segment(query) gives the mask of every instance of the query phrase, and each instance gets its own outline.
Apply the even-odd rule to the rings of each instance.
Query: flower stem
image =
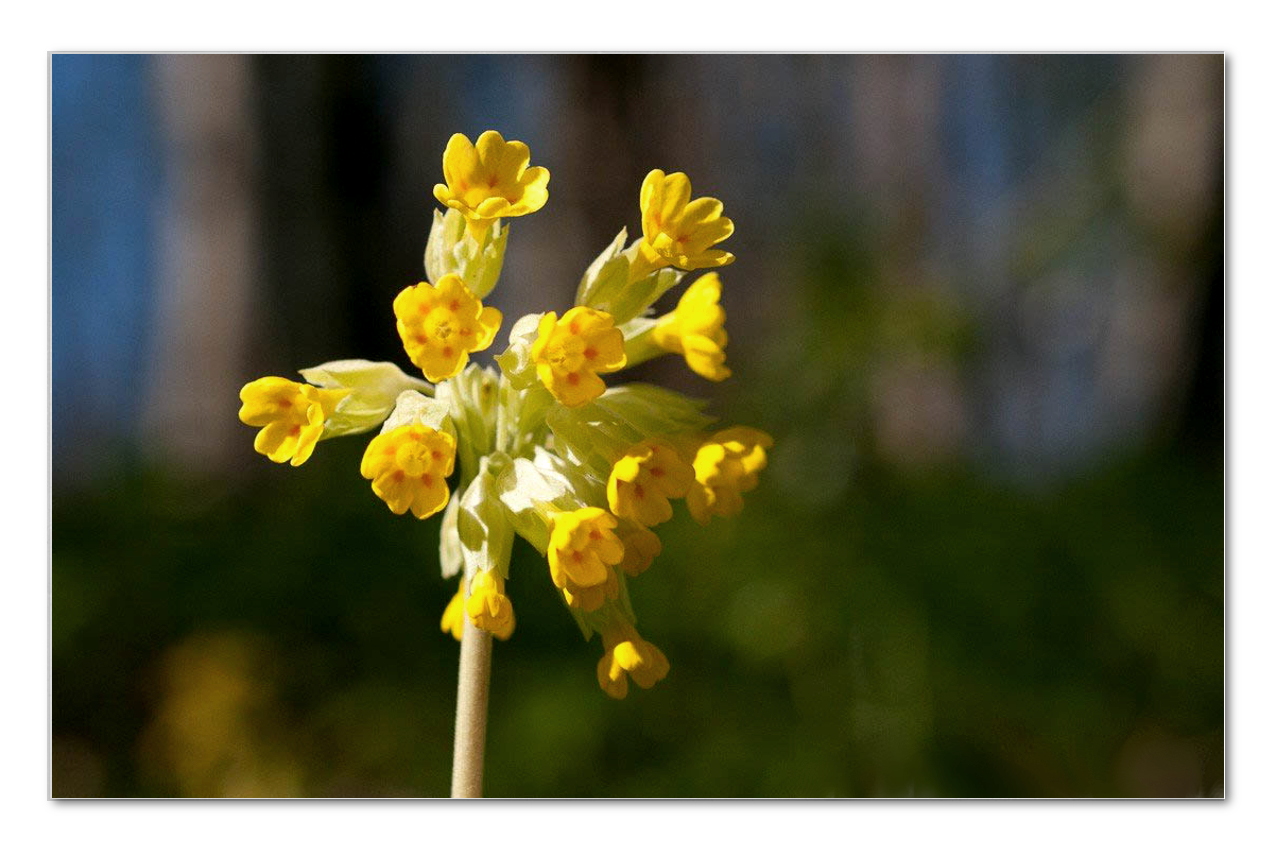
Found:
[[[474,626],[469,619],[464,617],[460,654],[451,796],[455,798],[482,798],[482,785],[492,644],[492,634]]]

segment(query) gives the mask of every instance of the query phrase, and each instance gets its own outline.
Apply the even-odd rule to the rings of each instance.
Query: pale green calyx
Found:
[[[492,449],[498,411],[499,383],[500,375],[492,368],[471,363],[458,375],[439,384],[436,389],[436,400],[447,403],[449,414],[465,448],[478,459]]]
[[[346,359],[333,361],[298,371],[307,382],[326,389],[345,389],[350,391],[338,404],[334,412],[325,423],[324,438],[366,432],[379,427],[395,407],[398,396],[405,391],[413,391],[423,395],[433,394],[432,386],[425,381],[408,376],[391,362],[375,362],[359,359]]]
[[[546,421],[552,432],[555,449],[566,459],[597,472],[607,472],[628,447],[649,436],[662,435],[676,438],[704,429],[713,419],[703,414],[704,404],[672,391],[644,383],[631,383],[609,389],[594,401],[577,408],[557,407],[547,412]]]
[[[440,564],[442,576],[447,579],[456,576],[463,566],[462,550],[457,528],[460,494],[455,491],[452,495],[442,517],[439,545]]]
[[[552,512],[573,510],[586,505],[584,498],[575,492],[575,482],[561,470],[557,470],[546,462],[546,454],[536,454],[534,459],[523,457],[514,459],[511,465],[503,469],[497,480],[498,493],[512,520],[517,532],[540,552],[545,553],[549,540],[548,519]]]
[[[509,335],[509,348],[495,359],[514,389],[526,389],[539,382],[530,354],[533,346],[538,337],[539,324],[542,314],[527,314],[518,319],[514,324]]]
[[[457,432],[450,416],[450,407],[447,401],[428,397],[416,391],[404,391],[398,397],[394,407],[382,426],[381,433],[385,434],[402,426],[421,425],[440,432],[446,432],[457,440]]]
[[[575,304],[609,312],[619,326],[642,314],[667,291],[681,280],[683,272],[673,268],[660,269],[636,281],[630,281],[631,264],[628,252],[634,251],[636,244],[624,252],[623,247],[627,235],[625,227],[586,270],[579,284]]]
[[[464,569],[468,578],[481,571],[495,571],[505,579],[508,574],[515,529],[509,514],[499,498],[498,479],[513,461],[502,452],[483,457],[477,475],[473,478],[459,500],[456,517],[456,533]]]
[[[457,274],[475,298],[482,299],[492,291],[500,275],[505,255],[508,229],[496,221],[490,225],[479,243],[468,236],[465,217],[458,210],[450,209],[445,213],[435,212],[424,256],[424,265],[428,280],[434,284],[447,274]]]

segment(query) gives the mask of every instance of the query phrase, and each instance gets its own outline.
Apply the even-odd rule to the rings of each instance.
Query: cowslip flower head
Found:
[[[664,266],[674,266],[684,270],[721,267],[732,262],[734,257],[731,253],[712,247],[730,237],[734,230],[732,221],[722,215],[723,205],[718,199],[703,197],[691,201],[691,184],[685,173],[677,172],[668,175],[656,168],[646,176],[641,187],[640,202],[643,235],[633,262],[632,279],[638,279]]]
[[[426,426],[410,424],[398,427],[375,437],[367,447],[361,463],[361,476],[372,481],[372,489],[395,514],[403,514],[410,509],[417,519],[425,519],[444,508],[450,498],[446,478],[454,472],[455,440],[450,434]]]
[[[664,654],[654,645],[642,639],[631,624],[619,620],[612,623],[601,632],[605,651],[597,666],[598,683],[604,692],[612,698],[619,699],[625,698],[628,692],[627,676],[640,687],[648,689],[669,674],[669,664]]]
[[[652,527],[670,519],[673,515],[670,500],[685,497],[694,481],[693,467],[667,442],[659,439],[652,439],[629,448],[614,465],[607,482],[607,495],[610,510],[618,517],[633,520],[646,527]]]
[[[614,531],[618,523],[616,518],[602,508],[584,507],[576,510],[555,513],[550,516],[547,555],[552,581],[564,593],[568,604],[590,611],[597,609],[605,598],[611,598],[608,593],[617,583],[616,573],[611,569],[622,561],[625,548]],[[598,588],[599,595],[587,591]]]
[[[274,462],[300,466],[309,459],[324,430],[325,421],[334,413],[338,404],[349,392],[344,389],[324,389],[278,377],[263,377],[247,384],[240,391],[241,407],[238,414],[241,421],[250,426],[262,427],[255,438],[254,449]]]
[[[470,353],[482,351],[491,345],[502,322],[502,314],[498,309],[483,305],[466,287],[456,274],[447,274],[435,286],[425,281],[406,288],[398,294],[393,303],[397,328],[409,358],[431,382],[438,382],[458,374],[467,363]]]
[[[653,307],[693,270],[723,267],[734,257],[717,246],[734,232],[717,199],[694,198],[684,173],[650,172],[641,188],[642,235],[629,241],[624,227],[583,272],[572,304],[516,318],[495,367],[481,367],[471,356],[490,347],[504,318],[483,303],[502,277],[511,227],[500,220],[535,212],[547,202],[548,170],[529,166],[529,148],[489,130],[473,143],[461,134],[453,135],[443,156],[444,181],[434,192],[448,210],[435,212],[423,258],[425,280],[400,292],[393,301],[397,330],[408,357],[422,374],[409,377],[398,364],[343,357],[300,371],[307,385],[271,376],[242,389],[240,419],[260,429],[254,447],[274,461],[302,465],[319,440],[378,430],[361,459],[360,473],[393,512],[424,518],[441,513],[439,556],[442,575],[457,587],[439,621],[442,631],[462,641],[467,662],[483,659],[469,643],[480,633],[509,638],[515,629],[514,607],[505,589],[517,537],[545,556],[552,582],[585,639],[600,634],[605,651],[596,668],[600,686],[610,697],[623,698],[632,682],[646,689],[666,676],[670,665],[660,649],[638,636],[628,584],[648,570],[664,548],[653,527],[672,518],[671,500],[683,497],[698,522],[740,511],[743,493],[755,487],[772,439],[758,431],[741,426],[709,434],[713,421],[701,400],[646,382],[622,382],[606,388],[603,376],[669,354],[681,354],[694,372],[717,382],[728,377],[721,279],[714,271],[692,282],[672,311],[658,316]]]
[[[465,135],[456,132],[448,141],[443,158],[444,184],[435,184],[434,195],[439,202],[462,213],[467,219],[469,231],[479,242],[494,220],[504,217],[516,217],[535,212],[543,207],[548,198],[549,171],[542,167],[529,167],[530,153],[527,145],[519,141],[505,141],[500,133],[490,130],[481,134],[474,145]]]
[[[465,578],[459,582],[458,590],[450,600],[441,617],[440,626],[442,632],[451,634],[459,642],[462,638],[466,607]]]
[[[494,571],[479,571],[472,580],[470,593],[467,598],[465,607],[467,615],[477,628],[490,632],[500,639],[504,640],[510,637],[515,627],[515,618],[511,601],[505,594],[505,584],[500,574]]]
[[[686,499],[691,514],[700,524],[707,524],[712,515],[730,517],[740,512],[743,506],[742,493],[755,488],[758,482],[758,475],[767,464],[767,449],[773,445],[771,437],[761,431],[747,427],[738,426],[715,433],[699,447],[693,464],[696,480]]]
[[[580,306],[568,310],[559,320],[555,312],[545,313],[538,322],[537,336],[530,351],[530,359],[536,367],[537,376],[554,397],[565,406],[580,406],[600,396],[605,391],[605,384],[598,374],[618,371],[626,365],[623,335],[615,326],[611,314]]]

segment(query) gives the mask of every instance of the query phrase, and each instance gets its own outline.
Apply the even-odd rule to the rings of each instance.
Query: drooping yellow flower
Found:
[[[739,426],[715,433],[700,446],[693,463],[696,479],[686,498],[691,515],[701,524],[706,524],[712,515],[729,517],[740,512],[743,506],[742,493],[755,488],[758,482],[758,475],[764,468],[767,462],[766,450],[773,445],[772,438],[760,430]]]
[[[626,697],[628,690],[627,675],[641,688],[648,689],[669,673],[669,663],[660,649],[640,637],[633,626],[620,620],[616,620],[601,633],[605,651],[597,666],[598,682],[607,695],[618,700]]]
[[[440,624],[442,632],[452,634],[455,640],[461,641],[464,626],[465,600],[465,579],[460,581],[458,590],[451,599],[443,612]]]
[[[278,377],[263,377],[247,384],[240,391],[241,407],[238,414],[241,421],[250,426],[262,427],[254,440],[254,449],[274,462],[281,463],[288,461],[294,466],[300,466],[309,459],[324,429],[324,423],[334,412],[339,402],[350,393],[350,389],[324,389]]]
[[[691,183],[684,173],[678,172],[668,175],[655,168],[643,180],[640,196],[643,238],[632,263],[631,279],[635,280],[665,266],[673,266],[686,270],[719,267],[734,261],[732,253],[711,247],[728,238],[735,231],[732,221],[722,215],[723,204],[715,198],[704,197],[691,201]]]
[[[728,336],[724,329],[725,311],[719,303],[723,286],[717,273],[709,273],[696,280],[680,298],[675,310],[659,318],[653,330],[653,341],[664,349],[684,356],[690,369],[709,380],[722,381],[732,374],[725,365]]]
[[[568,605],[586,612],[593,612],[597,610],[607,601],[613,601],[617,599],[620,591],[620,585],[616,571],[610,566],[604,583],[593,586],[581,586],[575,583],[571,578],[567,578],[562,591],[565,600]]]
[[[639,527],[621,536],[625,549],[623,559],[619,566],[628,576],[635,577],[649,568],[656,557],[661,553],[662,545],[660,538],[648,528]]]
[[[443,156],[444,184],[435,184],[434,195],[439,202],[462,213],[467,219],[469,231],[478,242],[494,220],[504,217],[516,217],[538,211],[547,202],[549,173],[544,167],[529,167],[530,154],[527,144],[517,141],[505,141],[500,133],[490,130],[480,134],[474,146],[464,134],[456,133],[450,138]]]
[[[617,596],[617,579],[612,567],[622,562],[625,547],[614,531],[618,522],[609,512],[597,507],[585,507],[577,510],[556,513],[551,516],[547,556],[553,583],[563,592],[568,603],[587,611],[598,609],[605,599]]]
[[[468,361],[470,353],[484,350],[491,344],[502,322],[502,314],[497,308],[485,306],[469,291],[458,275],[446,274],[435,286],[425,281],[406,288],[398,294],[393,303],[398,331],[411,361],[423,371],[428,380],[437,382],[458,374]]]
[[[493,571],[481,571],[476,573],[471,583],[471,591],[466,601],[466,612],[473,625],[494,635],[500,639],[505,640],[511,636],[515,626],[515,618],[511,601],[505,594],[505,584],[500,574]]]
[[[652,439],[629,448],[614,465],[607,483],[607,493],[610,510],[619,517],[633,520],[646,527],[651,527],[670,519],[672,515],[670,500],[686,496],[694,480],[693,468],[664,440]]]
[[[419,424],[408,424],[377,436],[369,443],[361,463],[361,475],[372,481],[372,490],[398,515],[410,510],[418,519],[424,519],[444,508],[450,497],[446,479],[454,471],[455,441],[451,435]]]
[[[583,405],[604,393],[605,385],[599,374],[617,371],[626,366],[623,336],[609,313],[580,306],[568,310],[560,320],[554,311],[544,314],[538,324],[538,335],[530,351],[530,357],[543,384],[563,405],[573,407]]]

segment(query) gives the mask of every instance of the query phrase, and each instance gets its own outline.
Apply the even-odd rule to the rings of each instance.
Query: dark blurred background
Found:
[[[594,682],[599,643],[584,644],[533,549],[518,545],[510,585],[519,628],[495,650],[486,789],[491,796],[1220,796],[1224,788],[1223,61],[1221,56],[232,56],[52,56],[53,347],[52,782],[54,796],[445,796],[448,786],[457,649],[437,621],[455,586],[437,573],[437,523],[392,516],[357,473],[363,439],[326,441],[301,469],[268,463],[236,417],[241,384],[345,356],[407,363],[394,330],[391,297],[418,279],[447,137],[492,128],[527,143],[552,176],[547,207],[513,223],[505,273],[492,299],[507,315],[568,307],[581,270],[623,225],[638,234],[638,186],[650,168],[688,172],[696,194],[720,197],[737,226],[724,279],[733,379],[712,386],[672,357],[628,373],[708,398],[724,422],[761,426],[777,439],[770,467],[741,517],[700,528],[679,508],[658,563],[631,586],[641,629],[673,662],[665,682],[615,703]]]

